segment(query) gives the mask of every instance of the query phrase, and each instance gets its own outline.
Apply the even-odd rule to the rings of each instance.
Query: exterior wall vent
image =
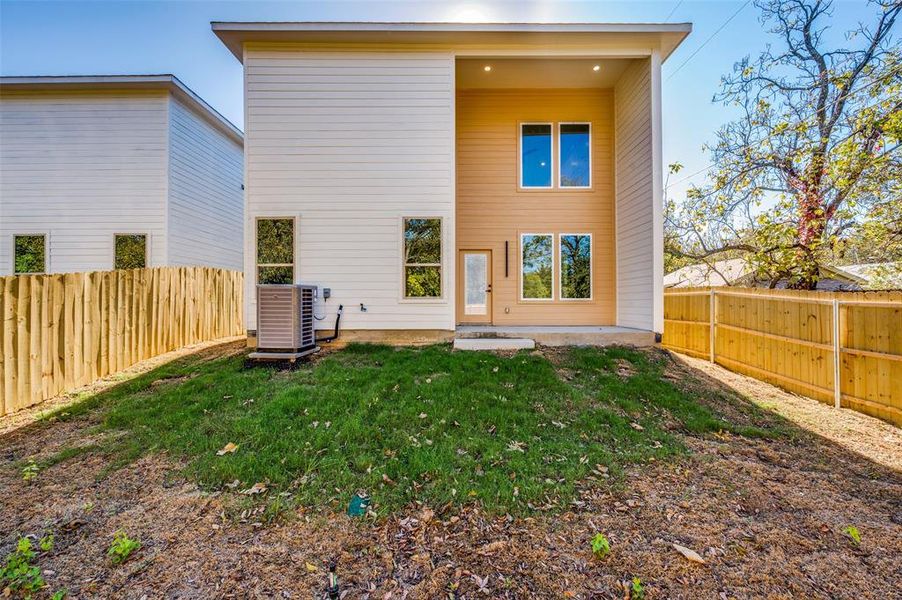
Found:
[[[257,285],[257,354],[270,353],[306,353],[316,349],[313,313],[317,287],[310,285]]]

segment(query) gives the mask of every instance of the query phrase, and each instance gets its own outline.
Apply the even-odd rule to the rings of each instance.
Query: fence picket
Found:
[[[243,333],[243,275],[239,272],[207,268],[164,268],[121,271],[0,277],[0,415],[4,415],[89,383],[147,358],[190,344]]]
[[[830,404],[847,407],[902,425],[902,292],[854,292],[832,293],[758,289],[719,288],[713,296],[709,288],[666,290],[664,295],[665,327],[663,345],[676,351],[711,360],[728,368]],[[707,333],[707,341],[692,330]]]

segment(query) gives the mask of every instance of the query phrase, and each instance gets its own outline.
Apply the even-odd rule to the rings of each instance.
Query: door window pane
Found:
[[[404,295],[408,298],[438,298],[442,296],[441,254],[442,250],[441,218],[404,218]]]
[[[115,246],[114,269],[126,269],[145,268],[147,265],[147,236],[142,234],[115,235]]]
[[[591,234],[561,234],[560,239],[561,299],[591,299]]]
[[[576,124],[560,124],[559,128],[560,174],[560,187],[587,187],[591,186],[590,169],[590,125],[586,123],[578,123]]]
[[[552,128],[550,124],[521,124],[521,187],[551,187],[552,183]]]
[[[46,266],[46,236],[42,235],[14,235],[14,273],[18,274],[39,273],[45,272]]]
[[[524,234],[521,238],[521,282],[522,288],[521,293],[522,299],[551,299],[553,295],[553,236],[549,234]]]
[[[487,315],[487,290],[488,286],[487,275],[487,255],[482,253],[464,254],[465,286],[465,300],[464,315]]]
[[[262,218],[257,220],[256,224],[257,284],[292,284],[294,277],[295,220],[291,218]]]

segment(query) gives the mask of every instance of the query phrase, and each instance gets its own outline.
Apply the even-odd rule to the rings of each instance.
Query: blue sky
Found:
[[[493,2],[489,1],[398,2],[333,0],[314,2],[188,1],[150,2],[122,0],[113,2],[62,0],[53,2],[0,0],[0,75],[173,73],[239,127],[243,127],[241,65],[210,31],[210,20],[369,20],[390,21],[637,22],[693,22],[693,33],[664,65],[664,163],[679,161],[686,166],[675,182],[707,166],[709,158],[700,150],[703,143],[713,140],[713,131],[732,116],[730,109],[710,103],[721,79],[743,55],[759,53],[772,39],[757,20],[758,11],[750,2],[677,0],[616,2],[542,1]],[[874,13],[862,0],[835,3],[835,24],[844,29]],[[689,183],[702,183],[705,172],[671,186],[670,193],[679,198]],[[741,8],[738,14],[709,41],[709,37]]]

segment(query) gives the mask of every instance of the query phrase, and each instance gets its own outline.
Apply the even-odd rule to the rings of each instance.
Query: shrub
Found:
[[[591,541],[592,553],[598,558],[604,558],[610,551],[610,545],[608,540],[602,533],[596,533],[596,534]]]
[[[134,551],[138,550],[141,546],[140,541],[129,538],[124,531],[120,530],[114,534],[114,538],[108,550],[108,555],[111,559],[114,565],[121,564],[127,560]]]

